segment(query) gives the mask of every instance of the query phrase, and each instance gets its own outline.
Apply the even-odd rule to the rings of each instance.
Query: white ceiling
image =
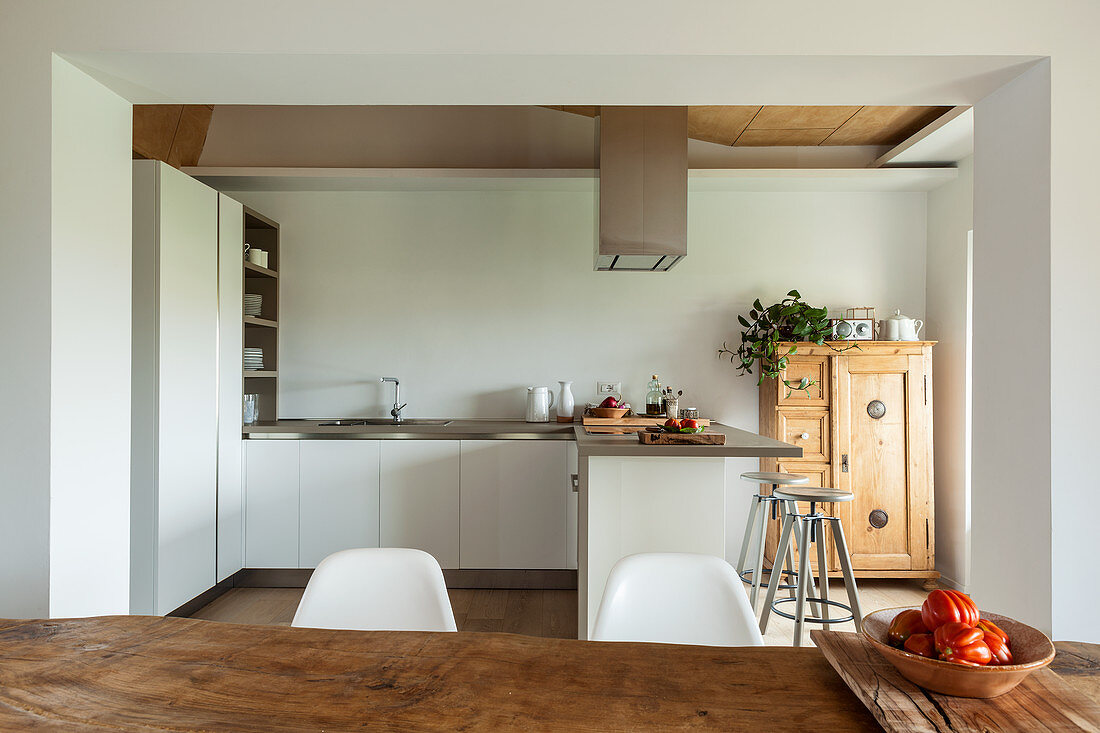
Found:
[[[1037,62],[1035,56],[835,56],[627,55],[331,54],[86,52],[63,55],[133,103],[290,104],[637,104],[966,105],[975,103]]]

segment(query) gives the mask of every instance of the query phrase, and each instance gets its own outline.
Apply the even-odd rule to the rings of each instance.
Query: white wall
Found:
[[[958,163],[959,178],[928,193],[927,304],[925,338],[940,341],[935,348],[933,364],[934,396],[936,566],[946,583],[966,591],[970,582],[970,507],[969,363],[968,340],[970,325],[968,321],[970,285],[968,275],[970,265],[968,238],[973,226],[973,159],[972,155]]]
[[[736,314],[746,312],[754,296],[770,302],[796,287],[809,302],[837,308],[866,305],[924,313],[925,193],[768,193],[700,192],[689,195],[689,256],[668,274],[593,272],[593,195],[584,192],[478,191],[425,192],[239,192],[230,194],[281,223],[280,392],[281,417],[388,415],[393,387],[377,383],[380,375],[400,376],[408,416],[523,417],[526,386],[572,378],[577,402],[594,398],[596,379],[622,380],[627,399],[641,405],[649,375],[655,372],[709,415],[751,429],[758,423],[755,379],[738,377],[732,366],[715,355],[723,341],[737,338]]]
[[[132,183],[129,160],[131,105],[62,59],[53,58],[52,249],[51,349],[56,356],[51,369],[50,591],[49,612],[52,617],[126,613],[129,607],[129,530],[131,242],[130,200]]]
[[[1050,342],[1051,306],[1051,256],[1046,245],[1050,236],[1050,120],[1043,107],[1050,90],[1050,64],[1044,63],[980,102],[975,108],[973,302],[973,394],[972,559],[972,590],[980,605],[1052,629],[1052,556],[1051,352],[1059,344]],[[1077,566],[1080,596],[1095,595],[1096,575]],[[1056,562],[1092,566],[1089,557],[1066,555]],[[1094,618],[1094,612],[1081,607],[1079,613]]]

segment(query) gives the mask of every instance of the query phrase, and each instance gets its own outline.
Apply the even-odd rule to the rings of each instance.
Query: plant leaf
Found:
[[[738,321],[742,326],[746,328],[750,327],[750,323],[742,316],[738,314]]]

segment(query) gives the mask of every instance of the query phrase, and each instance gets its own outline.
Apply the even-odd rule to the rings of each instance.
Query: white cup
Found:
[[[249,262],[261,266],[266,266],[267,254],[265,251],[258,249],[254,247],[250,247],[247,251],[246,256]]]

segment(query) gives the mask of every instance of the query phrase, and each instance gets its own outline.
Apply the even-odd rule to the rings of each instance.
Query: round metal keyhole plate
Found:
[[[868,520],[871,526],[877,529],[885,527],[889,520],[887,512],[880,509],[875,509],[869,515]]]
[[[867,406],[867,414],[873,419],[880,419],[886,414],[886,406],[881,400],[872,400]]]

